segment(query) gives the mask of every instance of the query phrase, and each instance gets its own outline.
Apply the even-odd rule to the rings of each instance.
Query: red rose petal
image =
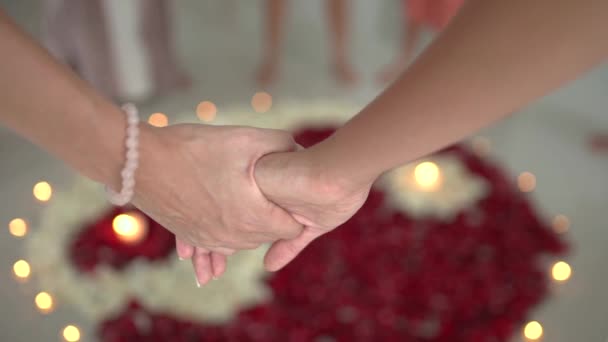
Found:
[[[490,187],[488,196],[466,212],[461,213],[451,222],[437,222],[433,220],[417,220],[387,208],[384,194],[376,188],[372,190],[366,203],[356,215],[341,227],[316,240],[289,265],[266,281],[273,292],[273,300],[251,308],[244,308],[233,321],[220,326],[190,322],[180,318],[147,312],[134,302],[118,317],[108,319],[100,328],[101,341],[310,341],[479,341],[508,341],[532,309],[547,295],[547,269],[538,265],[543,256],[567,252],[567,244],[540,219],[526,197],[515,188],[510,178],[488,159],[480,159],[464,147],[454,146],[440,152],[454,155],[461,159],[469,171],[486,180]],[[86,272],[103,262],[122,268],[136,257],[144,257],[150,260],[163,259],[173,248],[171,235],[156,229],[141,246],[126,246],[117,244],[108,233],[115,210],[94,223],[74,241],[71,254],[76,265]],[[314,145],[332,134],[331,128],[298,132],[295,139],[304,146]],[[150,331],[139,331],[133,320],[143,314],[152,325]],[[110,257],[99,252],[108,247],[117,255]]]

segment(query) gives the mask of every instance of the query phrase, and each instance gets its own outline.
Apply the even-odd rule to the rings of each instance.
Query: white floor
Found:
[[[567,283],[556,288],[556,294],[532,315],[544,325],[546,341],[559,342],[582,341],[605,341],[608,337],[608,297],[607,293],[608,275],[604,266],[608,260],[608,226],[608,154],[594,155],[587,150],[586,139],[591,132],[600,131],[608,132],[608,116],[605,111],[608,100],[608,68],[601,68],[585,78],[534,105],[483,133],[492,139],[494,155],[515,175],[522,171],[531,171],[537,176],[538,186],[533,195],[539,207],[548,220],[558,212],[567,215],[573,223],[569,237],[575,249],[568,259],[573,268],[573,278]],[[258,3],[245,0],[207,1],[183,0],[177,12],[179,29],[179,44],[186,65],[193,73],[196,82],[194,88],[185,93],[149,102],[142,108],[148,112],[157,111],[176,114],[191,111],[199,101],[209,99],[220,105],[247,104],[256,88],[250,78],[259,54],[260,37]],[[335,98],[362,105],[380,90],[371,82],[373,71],[389,60],[397,37],[398,19],[394,6],[396,1],[378,2],[354,0],[353,58],[364,79],[360,86],[350,91],[338,90],[327,76],[325,27],[321,0],[293,3],[286,44],[283,79],[272,92],[276,102],[295,99],[302,101]],[[34,201],[31,195],[31,186],[40,179],[49,180],[59,192],[76,177],[59,162],[0,127],[0,225],[5,226],[14,217],[26,217],[34,230],[42,205]],[[33,308],[34,284],[18,285],[11,276],[11,266],[22,254],[22,242],[14,239],[4,227],[0,241],[0,332],[3,341],[55,341],[62,326],[74,322],[83,327],[85,332],[84,340],[89,342],[92,331],[69,307],[61,307],[52,315],[42,316]],[[4,7],[32,32],[38,32],[38,2],[0,0],[0,6]],[[230,11],[231,2],[237,10]]]

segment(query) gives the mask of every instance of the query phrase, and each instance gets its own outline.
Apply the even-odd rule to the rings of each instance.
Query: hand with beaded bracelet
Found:
[[[53,59],[46,51],[14,25],[5,13],[0,10],[0,43],[3,53],[0,69],[0,123],[61,159],[80,173],[107,186],[116,204],[122,205],[129,201],[171,231],[186,244],[199,247],[193,259],[199,265],[205,265],[196,275],[201,284],[222,274],[226,266],[226,256],[235,250],[257,248],[260,244],[287,238],[293,238],[301,232],[302,226],[287,213],[264,197],[254,179],[254,166],[258,159],[269,153],[295,150],[296,146],[290,134],[281,131],[238,127],[219,127],[203,125],[176,125],[164,128],[157,128],[137,122],[133,107],[127,106],[124,111],[110,103],[66,67]]]

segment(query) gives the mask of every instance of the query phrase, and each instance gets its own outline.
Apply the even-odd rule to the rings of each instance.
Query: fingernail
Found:
[[[211,278],[214,280],[218,280],[218,276],[217,278],[215,275]]]
[[[196,284],[199,289],[201,286],[201,285],[197,277],[195,277]]]
[[[180,256],[178,256],[179,261],[181,261],[186,260]]]

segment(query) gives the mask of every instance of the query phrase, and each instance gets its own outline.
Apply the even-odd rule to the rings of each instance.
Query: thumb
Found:
[[[293,239],[285,240],[280,240],[273,243],[267,252],[264,259],[264,264],[267,271],[274,272],[279,270],[285,266],[290,262],[309,244],[318,237],[322,235],[324,232],[306,226],[302,231],[300,235]]]

